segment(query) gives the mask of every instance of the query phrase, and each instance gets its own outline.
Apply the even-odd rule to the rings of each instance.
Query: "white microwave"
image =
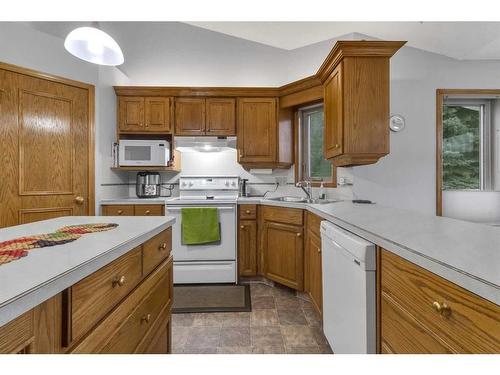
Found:
[[[164,140],[120,140],[119,145],[119,166],[167,166],[170,159],[170,145],[168,141]]]

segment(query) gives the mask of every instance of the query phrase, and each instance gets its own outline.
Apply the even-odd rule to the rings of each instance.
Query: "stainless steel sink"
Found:
[[[282,196],[284,197],[267,198],[268,200],[282,202],[299,203],[303,203],[307,202],[307,199],[305,198],[289,196]]]
[[[298,203],[319,204],[327,204],[332,203],[339,202],[339,200],[331,200],[309,199],[300,197],[288,196],[282,196],[284,197],[266,198],[268,200],[280,202]]]

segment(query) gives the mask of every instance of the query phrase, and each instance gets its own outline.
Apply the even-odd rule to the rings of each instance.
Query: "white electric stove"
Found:
[[[237,202],[239,187],[239,176],[182,176],[179,180],[179,197],[171,199],[166,202],[166,214],[177,218],[173,228],[172,244],[174,261],[174,284],[228,283],[237,283]],[[221,241],[215,243],[199,245],[186,245],[182,243],[181,226],[182,220],[181,211],[182,207],[217,207],[221,234]]]

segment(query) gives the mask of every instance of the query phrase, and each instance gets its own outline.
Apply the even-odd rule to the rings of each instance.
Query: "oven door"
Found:
[[[200,205],[167,205],[167,215],[175,217],[176,221],[173,227],[172,240],[172,251],[174,262],[199,261],[236,261],[236,205],[233,204],[229,205],[202,204]],[[218,209],[219,221],[221,233],[221,242],[199,245],[184,245],[182,241],[181,224],[182,220],[181,215],[181,209],[184,207],[213,207]]]

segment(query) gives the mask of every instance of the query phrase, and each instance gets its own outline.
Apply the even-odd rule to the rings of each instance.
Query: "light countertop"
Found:
[[[491,226],[442,217],[421,214],[413,211],[385,207],[377,204],[354,204],[349,201],[338,202],[327,204],[310,204],[272,201],[259,197],[240,197],[237,204],[254,204],[305,209],[394,253],[482,297],[500,305],[500,227]],[[131,204],[134,199],[115,200],[116,204]],[[168,198],[161,201],[168,205]]]
[[[117,223],[118,227],[109,231],[84,234],[81,238],[66,244],[30,250],[28,256],[22,258],[0,266],[0,327],[6,323],[81,280],[169,227],[176,221],[170,216],[140,217],[89,216],[83,217],[67,216],[49,220],[0,229],[0,242],[24,236],[50,233],[64,226],[91,223]]]

